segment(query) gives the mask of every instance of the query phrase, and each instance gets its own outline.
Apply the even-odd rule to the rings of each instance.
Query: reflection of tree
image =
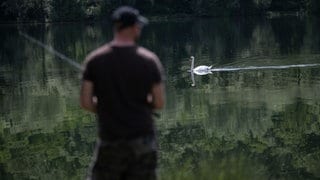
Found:
[[[301,20],[297,18],[286,18],[286,20],[284,20],[280,18],[281,19],[273,19],[271,22],[275,37],[276,40],[279,44],[281,53],[288,54],[295,53],[299,53],[301,48],[304,44],[305,29],[306,25],[304,20]]]
[[[317,34],[319,27],[320,29],[320,21],[312,19],[311,19],[307,21],[307,26],[306,41],[306,45],[305,49],[306,49],[312,53],[316,53],[315,54],[319,51],[320,47],[320,36],[318,32]]]
[[[160,136],[161,142],[160,146],[161,150],[161,160],[164,167],[169,169],[179,167],[181,171],[197,171],[200,162],[212,160],[215,163],[221,163],[219,157],[226,159],[236,155],[236,159],[243,157],[249,158],[254,161],[244,163],[247,169],[260,167],[261,171],[248,172],[250,176],[254,175],[257,179],[266,178],[273,178],[277,179],[282,178],[294,179],[307,178],[314,179],[320,177],[318,170],[320,167],[319,162],[320,146],[319,142],[320,137],[319,132],[320,125],[319,120],[320,115],[319,113],[320,105],[309,106],[303,99],[298,99],[295,103],[287,105],[284,109],[272,115],[268,121],[272,121],[273,125],[263,134],[253,134],[252,131],[244,131],[237,135],[236,132],[226,130],[227,127],[219,127],[229,132],[221,137],[214,131],[208,134],[210,127],[199,124],[187,125],[183,125],[179,124],[174,127],[165,130],[161,130]],[[228,168],[221,168],[219,173],[231,174]],[[248,123],[241,121],[242,125]],[[245,120],[246,116],[240,119]],[[233,166],[230,163],[228,167]],[[210,176],[212,172],[206,176]],[[207,166],[213,166],[208,164]]]
[[[95,127],[92,123],[89,117],[85,116],[80,110],[75,111],[73,110],[66,113],[65,117],[70,119],[62,123],[58,123],[56,128],[51,132],[27,131],[15,134],[6,133],[2,135],[3,139],[0,152],[0,161],[2,165],[1,169],[5,171],[0,174],[0,177],[11,176],[15,179],[19,179],[27,177],[31,177],[39,179],[81,179],[85,176],[87,168],[91,158],[95,139]]]
[[[319,156],[320,151],[319,144],[314,141],[320,137],[319,132],[320,128],[319,117],[320,117],[319,110],[320,107],[317,105],[310,105],[302,99],[297,99],[296,102],[285,107],[284,111],[277,113],[272,116],[272,120],[275,126],[265,135],[269,138],[274,139],[276,144],[272,147],[277,147],[270,150],[275,154],[277,153],[278,158],[285,160],[288,168],[292,168],[301,169],[302,173],[301,172],[300,176],[307,175],[309,176],[320,177],[318,170],[315,170],[320,168],[319,161]],[[277,168],[277,165],[272,167]],[[278,162],[273,164],[279,164]],[[290,169],[287,170],[289,173]],[[312,144],[312,147],[309,146]]]

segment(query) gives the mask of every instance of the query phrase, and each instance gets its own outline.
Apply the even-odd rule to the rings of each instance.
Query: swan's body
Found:
[[[204,65],[198,66],[194,68],[194,59],[195,59],[192,55],[191,58],[191,70],[194,74],[199,75],[204,75],[211,74],[212,72],[212,66],[208,66]]]
[[[205,75],[213,72],[211,70],[212,66],[208,66],[202,65],[203,66],[199,66],[193,69],[193,72],[198,75]]]

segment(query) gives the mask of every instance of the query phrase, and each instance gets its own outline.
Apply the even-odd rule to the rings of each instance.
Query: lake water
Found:
[[[162,179],[320,179],[320,66],[299,67],[306,64],[320,64],[320,21],[316,19],[306,19],[294,17],[272,19],[244,18],[194,19],[153,22],[145,29],[140,43],[158,54],[165,68],[166,73],[167,99],[166,107],[157,120],[157,124],[160,150],[159,173]],[[80,109],[78,99],[80,79],[78,70],[18,33],[22,32],[48,45],[80,64],[88,53],[111,39],[112,33],[109,24],[61,23],[62,24],[14,25],[0,25],[0,179],[84,179],[89,162],[90,163],[96,138],[96,129],[94,117]],[[190,73],[190,56],[195,56],[195,65],[212,65],[216,68],[244,68],[237,71],[221,71],[203,76],[194,75],[194,82]],[[277,69],[276,66],[298,65],[298,67]],[[257,69],[247,67],[263,67]]]

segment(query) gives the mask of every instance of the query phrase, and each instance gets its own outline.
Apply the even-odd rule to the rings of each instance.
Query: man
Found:
[[[114,40],[92,52],[87,58],[84,64],[84,68],[80,98],[81,102],[81,107],[86,110],[97,114],[98,118],[98,134],[99,138],[96,149],[95,157],[90,172],[89,179],[132,179],[143,180],[156,179],[156,174],[157,146],[155,140],[155,133],[154,124],[152,116],[153,110],[163,108],[164,104],[164,90],[162,66],[156,55],[148,50],[144,48],[137,46],[135,42],[140,36],[142,27],[147,24],[147,19],[140,15],[138,11],[130,7],[119,7],[112,15],[112,20],[114,28]]]

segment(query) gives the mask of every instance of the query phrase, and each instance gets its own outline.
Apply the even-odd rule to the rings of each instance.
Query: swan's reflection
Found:
[[[195,85],[196,87],[195,79],[195,75],[204,76],[205,75],[212,74],[212,71],[210,70],[206,72],[202,72],[201,74],[197,74],[197,73],[191,70],[189,71],[191,75],[192,84],[190,85],[194,87]]]
[[[195,87],[193,86],[195,86],[195,82],[194,73],[193,71],[190,71],[191,75],[192,82],[191,86]]]

